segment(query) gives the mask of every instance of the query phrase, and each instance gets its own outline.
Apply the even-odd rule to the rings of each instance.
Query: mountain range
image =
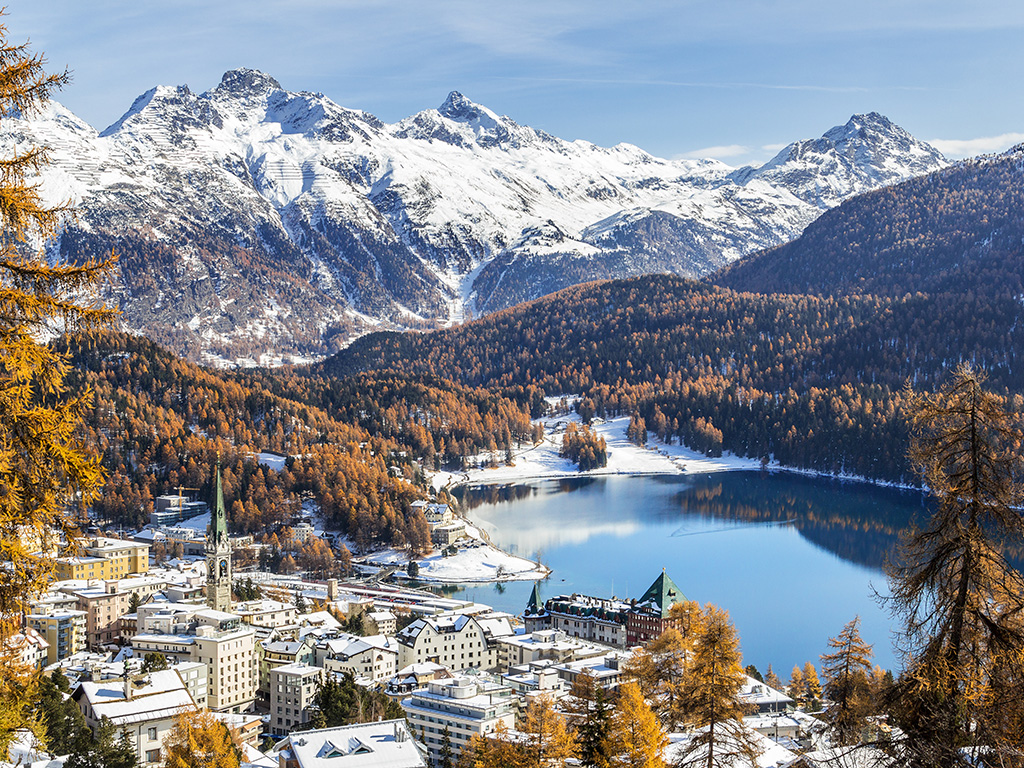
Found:
[[[735,169],[713,160],[664,160],[625,143],[606,149],[582,140],[566,141],[503,117],[453,91],[443,104],[390,125],[365,112],[340,107],[322,94],[285,91],[273,77],[251,69],[228,71],[218,86],[202,94],[180,87],[159,86],[140,96],[119,120],[100,133],[54,101],[39,115],[2,121],[1,150],[48,145],[52,163],[42,171],[41,188],[51,202],[71,200],[79,212],[50,247],[71,260],[103,255],[113,249],[120,259],[106,294],[121,308],[124,329],[147,336],[196,361],[261,366],[324,357],[371,329],[436,327],[507,307],[583,281],[660,272],[698,278],[755,251],[793,241],[812,221],[852,196],[948,166],[940,153],[876,113],[858,115],[814,140],[793,142],[764,166]]]

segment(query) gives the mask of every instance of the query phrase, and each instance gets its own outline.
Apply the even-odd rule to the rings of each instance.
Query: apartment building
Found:
[[[293,604],[267,599],[260,599],[233,605],[232,612],[240,616],[243,622],[255,626],[270,628],[274,628],[292,625],[298,623],[298,611]]]
[[[414,691],[400,703],[405,713],[411,732],[425,745],[435,765],[440,760],[446,727],[453,755],[457,758],[469,744],[474,735],[485,735],[494,732],[502,722],[507,729],[514,729],[518,701],[512,689],[505,685],[465,677],[431,682],[427,688]]]
[[[309,707],[313,703],[318,684],[326,672],[319,667],[304,663],[294,663],[275,667],[270,673],[270,733],[277,735],[286,735],[297,727],[309,722],[310,711]]]
[[[315,658],[314,647],[311,639],[295,640],[281,640],[272,638],[257,642],[256,648],[258,671],[257,687],[260,698],[265,701],[269,699],[271,672],[278,667],[294,663],[312,664]]]
[[[134,574],[146,573],[149,568],[149,545],[138,541],[99,537],[85,541],[81,547],[82,555],[78,556],[56,558],[55,576],[56,580],[119,579]]]
[[[375,682],[381,682],[389,679],[395,675],[398,668],[399,646],[394,638],[383,635],[376,635],[363,637],[347,634],[338,635],[320,640],[315,647],[315,663],[328,671],[342,673],[347,672],[358,678],[362,677]]]
[[[496,669],[498,664],[498,638],[514,635],[510,616],[504,613],[487,612],[476,615],[453,613],[439,614],[418,619],[397,634],[399,655],[398,662],[399,667],[428,662],[441,664],[454,671],[472,668],[487,670]]]
[[[47,643],[46,666],[53,664],[85,649],[86,645],[86,616],[85,611],[65,609],[54,606],[42,606],[36,608],[26,618],[29,627],[39,633]]]
[[[158,652],[181,661],[193,661],[206,664],[208,681],[208,709],[219,712],[245,712],[255,700],[258,674],[254,628],[242,623],[238,616],[194,605],[180,604],[167,604],[163,606],[141,606],[138,615],[139,630],[132,640],[133,654],[142,657],[151,652]]]

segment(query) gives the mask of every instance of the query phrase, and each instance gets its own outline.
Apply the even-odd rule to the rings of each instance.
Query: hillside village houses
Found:
[[[34,601],[16,644],[29,665],[61,670],[72,682],[74,699],[93,728],[104,715],[129,734],[142,767],[162,762],[165,739],[179,712],[206,708],[229,720],[254,764],[283,767],[373,765],[376,758],[401,759],[393,765],[425,766],[440,755],[446,727],[455,757],[475,735],[493,733],[500,723],[511,730],[533,696],[563,697],[584,670],[609,690],[619,685],[630,646],[654,637],[673,622],[670,609],[686,598],[664,571],[638,600],[557,594],[543,602],[535,585],[521,624],[518,618],[483,605],[390,586],[330,580],[325,584],[269,574],[246,573],[246,583],[261,586],[262,598],[234,602],[235,573],[219,470],[201,553],[155,566],[149,550],[164,527],[126,540],[98,536],[87,540],[79,556],[58,562],[60,579]],[[319,684],[329,675],[350,677],[357,685],[383,692],[401,705],[407,720],[297,732],[311,723]],[[773,720],[793,703],[782,694],[752,680],[744,694],[761,712],[751,726],[763,734],[774,726],[789,736],[804,731],[806,722]],[[447,505],[419,502],[434,532],[463,525]],[[358,614],[375,634],[362,636],[346,632],[342,622]],[[261,734],[283,739],[268,757],[255,750]],[[178,538],[196,540],[188,521],[173,520]],[[169,666],[142,674],[142,660],[163,658]],[[315,529],[296,526],[297,537],[316,536]]]

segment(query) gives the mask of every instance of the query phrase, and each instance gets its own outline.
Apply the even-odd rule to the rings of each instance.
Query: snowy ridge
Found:
[[[43,189],[52,203],[70,199],[80,207],[79,219],[66,229],[58,246],[67,257],[99,256],[113,248],[120,254],[119,274],[110,291],[129,330],[149,335],[192,359],[229,364],[302,360],[325,356],[367,330],[456,322],[585,280],[666,271],[697,277],[754,250],[793,239],[824,210],[857,193],[943,167],[942,155],[877,114],[859,115],[816,140],[792,144],[762,168],[733,169],[714,160],[665,161],[627,143],[606,149],[581,140],[569,142],[517,123],[453,91],[442,105],[388,125],[368,113],[341,107],[320,94],[288,92],[264,72],[241,69],[227,72],[218,86],[200,95],[181,87],[158,86],[139,97],[121,118],[100,134],[55,102],[31,120],[8,119],[0,123],[0,150],[45,143],[54,162],[44,171]]]

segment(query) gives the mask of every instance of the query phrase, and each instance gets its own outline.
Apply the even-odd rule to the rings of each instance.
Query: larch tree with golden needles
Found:
[[[833,743],[838,746],[850,746],[860,743],[872,710],[871,659],[872,647],[862,640],[859,630],[859,615],[845,625],[841,633],[827,641],[833,652],[821,655],[822,673],[825,680],[823,692],[829,704],[822,716],[829,726]]]
[[[663,752],[668,741],[655,714],[647,704],[637,684],[631,681],[619,686],[616,704],[603,753],[608,759],[607,765],[625,768],[664,768]]]
[[[45,343],[53,334],[87,331],[107,323],[112,313],[83,297],[94,288],[109,264],[53,264],[45,257],[44,244],[56,234],[68,210],[66,205],[48,206],[32,179],[47,163],[45,147],[15,148],[0,158],[0,562],[0,657],[0,753],[5,754],[13,729],[26,723],[26,700],[33,699],[33,679],[11,654],[9,639],[18,631],[26,604],[49,582],[56,545],[74,539],[73,509],[81,510],[94,498],[103,477],[96,457],[79,443],[80,418],[92,400],[88,389],[70,391],[64,382],[69,369],[66,359]],[[31,116],[69,79],[66,73],[46,74],[43,57],[9,41],[6,27],[0,24],[0,125],[14,116]]]
[[[1005,541],[1019,541],[1024,533],[1024,518],[1021,514],[1022,438],[1017,415],[1009,412],[1004,399],[983,389],[984,374],[963,363],[946,386],[932,394],[907,393],[912,431],[910,456],[936,501],[936,509],[924,527],[912,529],[903,540],[899,562],[890,568],[893,610],[902,620],[905,670],[894,689],[894,715],[905,737],[896,744],[897,759],[908,766],[1018,764],[1024,751],[1024,731],[1019,727],[1024,699],[1020,693],[1024,672],[1024,580],[1002,554]]]
[[[567,729],[565,717],[556,710],[551,696],[545,694],[534,698],[529,704],[519,725],[519,729],[524,735],[522,745],[527,756],[528,764],[537,768],[547,768],[564,765],[566,759],[573,756],[573,740]]]
[[[695,732],[680,753],[677,765],[714,767],[753,764],[756,754],[752,738],[741,724],[746,708],[738,697],[746,678],[741,662],[738,637],[726,611],[710,604],[705,608],[703,625],[695,641],[694,650],[683,687],[683,696],[688,705],[688,722]]]
[[[182,712],[176,719],[175,724],[164,746],[166,754],[163,764],[164,768],[240,768],[240,751],[233,741],[227,727],[216,719],[208,710]]]

